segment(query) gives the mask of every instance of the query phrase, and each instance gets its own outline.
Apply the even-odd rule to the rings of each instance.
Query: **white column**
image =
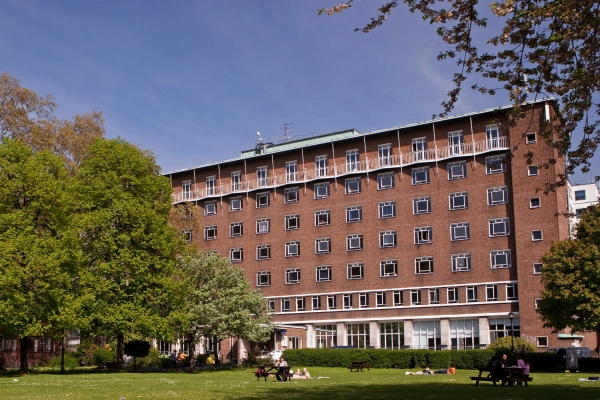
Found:
[[[306,338],[306,342],[304,345],[305,348],[316,348],[316,345],[314,333],[314,328],[313,324],[307,324]]]
[[[441,334],[440,340],[440,344],[448,346],[447,348],[450,348],[450,327],[449,320],[447,319],[440,319],[440,336]]]
[[[412,320],[405,320],[404,323],[404,341],[406,346],[410,346],[411,349],[413,346],[413,324]]]
[[[479,340],[480,344],[485,345],[491,344],[490,343],[489,326],[489,322],[487,317],[480,317],[479,320]]]
[[[347,345],[346,336],[346,331],[345,324],[342,322],[338,322],[337,325],[337,345],[340,346],[345,346]]]
[[[380,348],[381,347],[379,330],[379,325],[377,321],[371,321],[370,323],[369,321],[370,339],[369,337],[370,342],[370,346],[372,346],[376,348]]]

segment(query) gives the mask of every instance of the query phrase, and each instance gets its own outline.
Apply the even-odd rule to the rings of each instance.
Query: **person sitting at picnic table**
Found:
[[[524,352],[520,352],[518,356],[517,365],[518,368],[523,368],[522,378],[526,380],[529,376],[530,372],[530,362]],[[520,382],[520,386],[524,383]]]
[[[438,370],[433,373],[437,374],[455,374],[456,372],[455,366],[454,364],[450,364],[450,367],[447,369]]]
[[[286,368],[281,368],[284,367],[288,367],[288,365],[282,355],[279,359],[279,361],[274,365],[277,367],[278,371],[276,374],[276,377],[278,381],[282,381],[282,375]],[[287,380],[287,378],[283,378],[283,381]]]

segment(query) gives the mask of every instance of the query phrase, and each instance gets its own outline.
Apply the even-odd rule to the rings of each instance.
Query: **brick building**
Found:
[[[188,240],[204,251],[216,251],[244,269],[248,279],[263,292],[274,312],[274,321],[284,327],[275,338],[276,348],[345,346],[395,348],[469,348],[485,346],[498,337],[514,334],[535,343],[540,348],[572,345],[544,328],[535,310],[540,298],[540,256],[548,251],[552,242],[569,237],[569,220],[556,214],[568,211],[566,188],[562,187],[545,196],[540,190],[565,169],[563,158],[546,169],[537,166],[557,155],[537,133],[555,114],[554,101],[536,101],[525,106],[526,117],[513,127],[508,127],[505,107],[361,134],[353,130],[276,143],[260,140],[255,149],[243,151],[240,158],[168,173],[174,190],[174,203],[194,202],[203,216],[202,232],[183,232]],[[596,334],[585,334],[580,344],[596,348]],[[528,165],[524,154],[533,151],[533,163]],[[513,149],[514,157],[504,158]]]

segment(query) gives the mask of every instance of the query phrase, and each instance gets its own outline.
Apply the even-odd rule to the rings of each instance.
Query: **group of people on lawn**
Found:
[[[275,374],[277,381],[286,381],[288,378],[284,373],[288,365],[286,361],[282,355],[273,367],[277,368],[277,373]],[[292,370],[292,375],[288,379],[311,379],[310,373],[308,371],[306,367],[302,371],[298,368],[295,374]]]

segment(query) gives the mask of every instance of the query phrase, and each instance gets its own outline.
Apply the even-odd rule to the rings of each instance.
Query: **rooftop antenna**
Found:
[[[257,143],[262,143],[262,140],[260,136],[260,132],[256,132],[257,138],[258,136]]]
[[[285,142],[289,142],[291,139],[291,134],[293,134],[292,129],[293,131],[293,124],[284,123],[282,129],[284,130],[283,141]]]

